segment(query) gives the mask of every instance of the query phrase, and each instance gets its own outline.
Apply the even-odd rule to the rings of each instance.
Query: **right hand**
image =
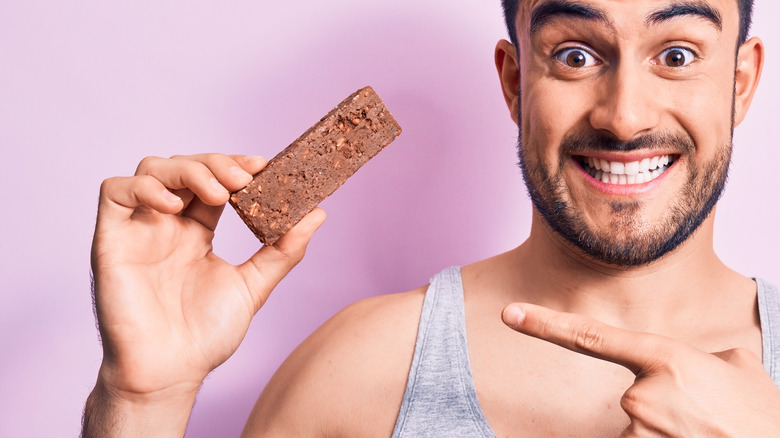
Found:
[[[324,211],[316,208],[273,246],[265,246],[238,267],[227,263],[211,251],[214,231],[230,192],[243,188],[266,163],[262,157],[225,156],[216,153],[166,159],[151,157],[141,161],[135,176],[109,178],[102,183],[92,254],[96,312],[104,353],[98,381],[115,396],[134,398],[170,393],[195,395],[206,375],[232,355],[244,337],[252,319],[277,284],[301,259],[312,235],[325,219]]]

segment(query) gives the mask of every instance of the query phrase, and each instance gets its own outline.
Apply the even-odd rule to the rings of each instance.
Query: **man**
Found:
[[[772,436],[780,431],[780,337],[771,327],[780,325],[780,295],[774,286],[741,276],[721,263],[713,251],[714,206],[724,185],[730,157],[732,128],[743,120],[759,80],[764,46],[757,38],[746,40],[752,3],[740,0],[506,0],[504,4],[512,42],[499,41],[494,57],[510,114],[520,129],[519,159],[534,206],[531,235],[517,249],[460,269],[446,269],[425,287],[402,294],[375,297],[350,306],[321,327],[286,360],[261,395],[244,430],[246,436]],[[277,282],[295,265],[325,214],[316,209],[273,247],[262,247],[247,263],[233,267],[212,254],[210,242],[229,191],[244,186],[266,161],[259,157],[209,155],[142,160],[135,177],[104,181],[93,247],[97,314],[104,348],[104,361],[85,411],[85,436],[182,436],[197,392],[205,376],[235,351],[251,320]]]

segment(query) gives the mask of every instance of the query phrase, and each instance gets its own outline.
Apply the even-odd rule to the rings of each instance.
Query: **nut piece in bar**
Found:
[[[401,128],[371,87],[365,87],[352,94],[269,162],[245,188],[231,194],[230,203],[259,240],[267,245],[272,245],[285,233],[339,187],[364,164],[398,136],[401,132]]]

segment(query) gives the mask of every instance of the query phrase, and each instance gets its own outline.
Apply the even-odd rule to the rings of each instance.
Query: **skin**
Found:
[[[481,407],[497,436],[770,436],[780,428],[780,393],[763,368],[755,283],[724,266],[713,251],[713,211],[684,243],[658,260],[638,266],[615,266],[589,256],[553,230],[535,209],[530,237],[516,249],[463,268],[467,338],[473,375]],[[648,26],[646,18],[668,2],[645,0],[581,0],[604,13],[607,22],[555,15],[531,36],[529,14],[545,0],[524,1],[517,18],[519,51],[507,41],[498,42],[495,53],[496,67],[511,116],[522,129],[526,158],[562,180],[561,192],[595,234],[653,233],[652,225],[667,218],[691,174],[709,165],[730,142],[732,102],[736,125],[743,119],[758,82],[763,61],[763,44],[755,38],[742,45],[735,60],[738,17],[734,0],[706,0],[723,17],[721,30],[699,17],[687,15]],[[264,160],[210,155],[144,160],[134,178],[107,180],[103,185],[93,251],[98,317],[104,344],[104,358],[96,386],[87,403],[85,436],[182,436],[198,386],[209,371],[225,360],[237,347],[251,319],[280,278],[301,258],[307,241],[325,216],[317,210],[273,247],[263,248],[244,265],[227,266],[211,252],[210,240],[228,193],[209,183],[212,177],[229,191],[239,188],[264,164]],[[293,352],[269,383],[252,412],[242,436],[390,436],[400,407],[414,348],[418,320],[426,286],[413,291],[363,300],[337,314]],[[626,189],[594,184],[560,148],[565,135],[587,129],[624,142],[652,132],[673,132],[690,138],[694,145],[656,182]],[[556,54],[576,43],[602,61],[581,71],[565,67]],[[658,63],[660,53],[678,45],[694,50],[701,57],[682,70]],[[625,162],[656,152],[641,150],[629,153],[595,151],[600,158]],[[153,254],[138,239],[168,243]],[[613,228],[616,220],[647,225],[633,229]],[[212,321],[232,321],[217,332],[198,329],[214,325]],[[615,202],[632,203],[636,208],[615,212]],[[162,328],[173,334],[167,338],[155,338]],[[187,232],[187,248],[175,243]]]
[[[151,157],[141,161],[134,177],[108,179],[102,184],[92,252],[96,307],[104,354],[95,388],[87,400],[83,436],[183,436],[196,393],[207,374],[231,355],[243,339],[252,318],[265,301],[273,288],[302,257],[310,237],[325,218],[323,210],[315,210],[273,247],[263,247],[242,265],[232,266],[212,253],[211,241],[220,215],[228,198],[228,190],[239,190],[266,164],[265,158],[205,154],[167,159]]]
[[[671,232],[670,219],[674,212],[694,203],[682,190],[687,185],[695,186],[697,180],[689,178],[693,171],[699,171],[699,180],[717,179],[700,171],[726,160],[730,141],[733,59],[735,36],[698,17],[680,17],[648,26],[645,20],[666,2],[595,2],[603,9],[608,9],[607,21],[556,16],[550,19],[531,36],[528,17],[539,2],[525,2],[518,16],[520,64],[523,93],[519,103],[525,117],[520,121],[524,140],[523,167],[539,170],[525,174],[541,190],[552,190],[536,177],[540,171],[553,176],[560,185],[558,195],[584,224],[579,228],[603,242],[612,240],[622,246],[641,248],[644,236]],[[663,154],[679,155],[674,166],[662,175],[666,182],[649,194],[643,185],[600,187],[596,190],[584,183],[579,166],[570,154],[564,154],[560,146],[565,136],[594,132],[619,142],[629,142],[651,133],[668,133],[694,142],[696,153],[689,153],[672,143],[656,145],[659,149],[643,148],[628,152],[604,150],[586,150],[580,153],[594,158],[626,162]],[[665,56],[673,48],[695,54],[688,66],[667,67]],[[556,58],[574,49],[588,56],[584,67],[573,68]],[[518,106],[517,89],[512,82],[504,91],[509,105]],[[736,14],[729,14],[725,26],[732,31],[738,26]],[[620,189],[627,193],[604,196],[606,191]],[[624,207],[623,214],[615,214],[615,203]],[[517,75],[513,69],[505,73],[511,77]],[[588,28],[581,29],[584,20]]]

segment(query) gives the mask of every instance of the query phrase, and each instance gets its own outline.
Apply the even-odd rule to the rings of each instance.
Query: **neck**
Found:
[[[721,305],[728,300],[729,293],[737,286],[744,286],[745,279],[727,268],[716,255],[713,248],[714,211],[695,233],[676,249],[658,260],[644,266],[627,268],[610,266],[589,258],[547,227],[540,216],[535,213],[530,238],[509,255],[515,268],[515,278],[526,287],[516,289],[519,295],[516,299],[530,301],[563,311],[588,315],[606,323],[635,330],[672,334],[689,329],[693,321],[691,315],[713,314],[702,307]]]

